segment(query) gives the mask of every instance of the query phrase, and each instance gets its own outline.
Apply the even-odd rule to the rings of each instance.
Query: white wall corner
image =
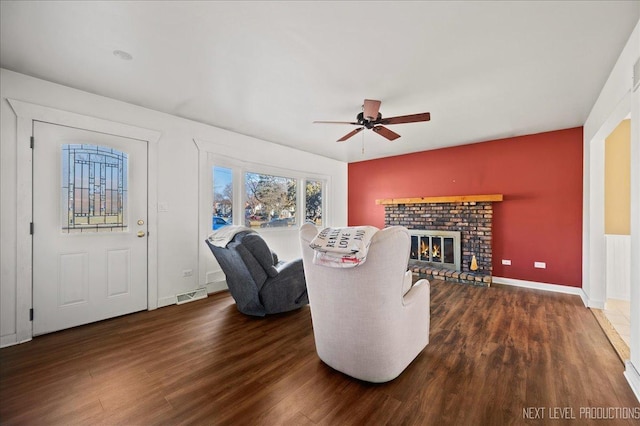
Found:
[[[638,401],[640,401],[640,375],[638,371],[630,360],[626,360],[625,363],[625,370],[624,375],[626,378]]]

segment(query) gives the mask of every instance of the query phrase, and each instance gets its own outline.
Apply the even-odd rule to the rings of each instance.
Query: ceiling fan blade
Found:
[[[409,115],[392,117],[384,118],[379,121],[379,124],[389,125],[398,124],[418,122],[429,121],[430,119],[430,113],[426,112],[426,113],[413,114]]]
[[[364,129],[364,127],[360,127],[350,132],[341,138],[337,140],[337,142],[341,142],[345,141],[358,133]]]
[[[314,124],[344,124],[357,125],[360,123],[354,122],[335,121],[313,121]]]
[[[377,119],[379,110],[381,104],[381,100],[375,100],[365,99],[363,107],[363,114],[364,118],[372,121]]]
[[[392,141],[400,137],[400,135],[383,126],[378,125],[378,126],[373,127],[372,130],[382,136]]]

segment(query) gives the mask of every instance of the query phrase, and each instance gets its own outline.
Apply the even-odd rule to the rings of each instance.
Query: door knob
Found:
[[[140,239],[141,238],[145,236],[145,232],[143,231],[138,231],[137,235]]]

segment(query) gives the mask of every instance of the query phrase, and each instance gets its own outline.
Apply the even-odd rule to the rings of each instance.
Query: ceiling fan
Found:
[[[400,135],[383,126],[389,125],[429,121],[431,116],[429,112],[393,117],[383,118],[379,111],[381,100],[376,100],[364,99],[363,111],[358,114],[355,122],[329,121],[314,121],[314,123],[341,124],[347,124],[361,126],[350,132],[336,141],[341,142],[345,141],[360,132],[365,128],[370,129],[391,141],[400,137]]]

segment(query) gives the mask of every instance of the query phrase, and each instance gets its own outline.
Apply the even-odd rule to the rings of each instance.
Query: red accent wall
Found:
[[[375,203],[375,199],[432,196],[483,194],[504,194],[504,201],[494,203],[493,230],[493,276],[578,287],[582,287],[582,202],[583,128],[574,128],[410,154],[348,164],[348,221],[350,226],[366,224],[384,228],[384,207]],[[546,262],[546,269],[534,269],[535,261]],[[501,265],[502,258],[511,260],[511,266]]]

